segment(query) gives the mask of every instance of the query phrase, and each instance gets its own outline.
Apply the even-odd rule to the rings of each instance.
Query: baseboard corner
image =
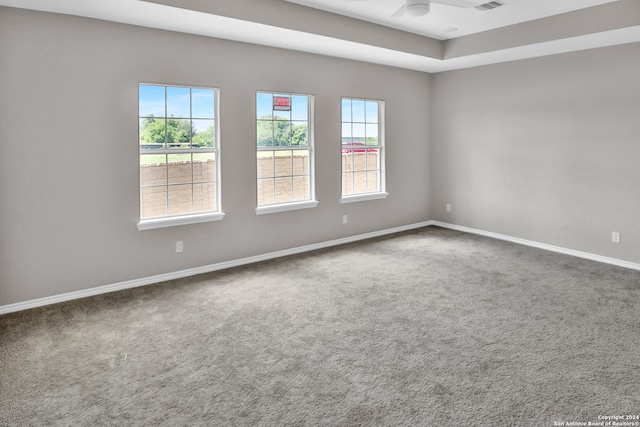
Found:
[[[567,255],[622,267],[640,271],[640,264],[609,257],[552,245],[515,237],[463,226],[439,221],[430,221],[432,225],[453,230],[474,234],[514,243],[546,250]]]

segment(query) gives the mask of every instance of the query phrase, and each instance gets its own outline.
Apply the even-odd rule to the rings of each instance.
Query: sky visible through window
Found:
[[[304,95],[277,94],[269,93],[264,93],[258,92],[257,94],[256,101],[257,119],[265,119],[270,120],[273,118],[281,118],[286,120],[299,121],[308,121],[308,96]],[[273,96],[277,96],[290,97],[291,101],[291,107],[290,111],[279,111],[273,109]]]
[[[217,89],[146,84],[139,84],[139,138],[141,219],[185,215],[207,212],[214,212],[219,208],[217,139],[216,120]]]
[[[154,117],[201,118],[215,118],[214,92],[212,89],[205,89],[182,87],[166,87],[166,105],[165,102],[165,86],[144,85],[140,85],[139,90],[139,114],[141,118],[152,114]]]
[[[259,207],[274,204],[287,203],[310,200],[313,196],[311,171],[312,157],[310,104],[312,96],[281,93],[256,92],[256,136],[257,158],[257,203]]]
[[[139,85],[139,114],[141,118],[152,116],[156,118],[172,118],[191,119],[191,125],[194,135],[204,133],[214,125],[213,120],[215,116],[214,90],[208,89],[181,87],[171,87],[148,85]]]
[[[257,140],[257,144],[260,148],[283,147],[303,147],[309,145],[309,97],[305,95],[266,93],[258,92],[256,96]],[[275,108],[274,104],[279,98],[288,102],[289,106],[282,108]]]
[[[365,143],[368,145],[378,145],[379,118],[378,105],[378,101],[370,101],[342,98],[342,144]]]

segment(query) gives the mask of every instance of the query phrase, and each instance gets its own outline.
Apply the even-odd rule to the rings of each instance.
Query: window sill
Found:
[[[290,203],[286,203],[273,205],[263,206],[256,208],[256,214],[259,215],[275,213],[295,210],[302,209],[313,208],[317,206],[319,202],[315,200],[310,201],[298,202]]]
[[[382,199],[386,198],[389,194],[386,192],[377,192],[373,193],[367,193],[354,195],[344,196],[340,199],[340,203],[351,203],[371,200]]]
[[[137,224],[137,228],[139,231],[153,229],[176,226],[199,223],[215,221],[219,221],[223,219],[226,213],[218,212],[212,212],[214,213],[209,213],[189,215],[170,217],[166,217],[142,220]]]

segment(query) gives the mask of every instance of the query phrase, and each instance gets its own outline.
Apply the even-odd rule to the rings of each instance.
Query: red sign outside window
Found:
[[[290,111],[291,107],[290,102],[290,97],[277,96],[273,96],[273,110],[284,111]]]

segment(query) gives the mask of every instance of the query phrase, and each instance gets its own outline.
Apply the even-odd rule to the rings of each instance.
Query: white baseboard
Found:
[[[133,288],[196,275],[282,257],[353,242],[414,229],[432,225],[431,220],[418,223],[347,237],[264,254],[215,264],[137,279],[52,296],[11,304],[0,306],[0,315],[82,298]]]
[[[132,280],[37,299],[6,305],[0,306],[0,315],[82,298],[177,279],[277,258],[358,241],[432,225],[454,230],[488,237],[586,259],[636,270],[640,270],[640,264],[551,245],[453,224],[436,221],[427,221],[418,223],[318,243],[225,262]]]
[[[533,247],[595,261],[636,270],[640,270],[640,264],[588,253],[551,245],[528,240],[495,233],[437,221],[430,221],[430,225],[433,225],[453,230],[479,235],[510,242]]]

